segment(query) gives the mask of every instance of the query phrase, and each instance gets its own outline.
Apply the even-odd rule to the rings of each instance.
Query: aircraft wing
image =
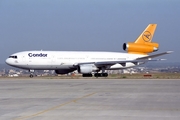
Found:
[[[91,64],[93,64],[97,66],[98,67],[110,66],[116,64],[122,64],[120,65],[125,66],[126,63],[130,62],[136,64],[138,64],[140,61],[142,63],[150,61],[160,61],[165,59],[156,59],[154,60],[133,60],[119,61],[108,61],[96,62],[92,62],[78,63],[77,65]]]
[[[135,64],[148,62],[151,61],[161,61],[166,59],[153,59],[151,58],[157,57],[163,55],[172,53],[172,51],[168,51],[166,52],[165,52],[157,54],[151,55],[144,57],[138,58],[134,60],[130,60],[118,61],[108,61],[94,62],[87,62],[75,64],[74,66],[88,64],[93,64],[97,66],[97,67],[101,67],[110,66],[116,64],[122,64],[120,65],[125,66],[126,63],[130,62]]]

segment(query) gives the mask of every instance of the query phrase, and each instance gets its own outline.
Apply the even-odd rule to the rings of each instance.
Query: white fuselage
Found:
[[[25,52],[20,52],[13,54],[8,58],[6,59],[6,63],[12,66],[24,69],[26,69],[31,70],[29,69],[38,70],[51,70],[68,69],[72,69],[76,65],[79,63],[98,62],[115,61],[119,61],[134,60],[140,57],[143,57],[147,55],[132,54],[115,52],[94,52],[74,51],[23,51]],[[121,69],[135,66],[136,65],[130,62],[123,66],[120,64],[115,64],[107,67],[106,69],[110,69],[108,70],[115,69]]]

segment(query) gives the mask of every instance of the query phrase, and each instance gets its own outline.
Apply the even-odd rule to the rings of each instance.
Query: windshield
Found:
[[[17,56],[9,56],[9,58],[12,58],[17,59]]]

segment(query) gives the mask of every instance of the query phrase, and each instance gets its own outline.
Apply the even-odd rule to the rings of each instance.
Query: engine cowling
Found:
[[[127,52],[142,53],[146,53],[144,54],[154,52],[158,50],[159,44],[157,43],[147,43],[143,44],[133,43],[124,43],[123,46],[123,50],[127,51]]]
[[[67,74],[74,71],[76,69],[58,69],[60,70],[55,70],[56,74]]]
[[[93,64],[86,64],[82,65],[79,65],[78,68],[78,72],[84,74],[92,73],[93,72],[98,70],[98,68]]]

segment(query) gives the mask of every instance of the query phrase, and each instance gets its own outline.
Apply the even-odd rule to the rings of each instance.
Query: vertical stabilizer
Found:
[[[136,39],[134,43],[143,44],[149,42],[151,42],[155,31],[156,29],[157,24],[149,24],[146,28],[137,39]]]

